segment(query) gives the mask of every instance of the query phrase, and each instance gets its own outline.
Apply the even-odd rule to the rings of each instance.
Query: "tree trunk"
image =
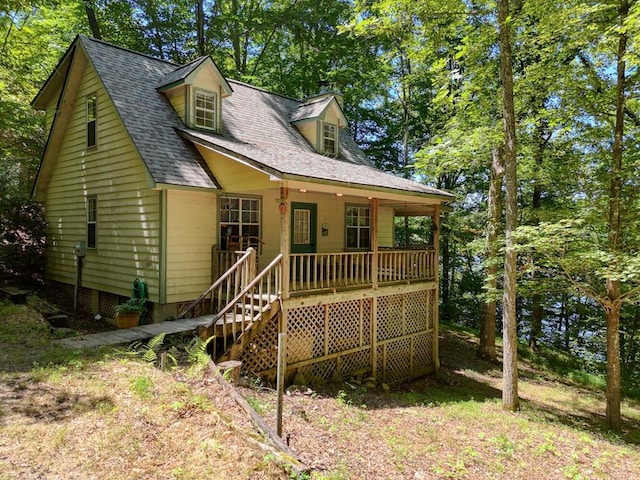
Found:
[[[625,57],[627,45],[627,37],[626,30],[621,30],[618,39],[617,66],[616,115],[614,130],[608,224],[608,238],[610,251],[616,253],[621,232],[620,212],[622,180],[621,175],[623,148],[625,97]],[[621,284],[618,279],[607,279],[606,284],[607,300],[605,306],[605,316],[607,324],[607,398],[606,415],[608,427],[615,431],[620,431],[622,426],[620,407],[621,400],[620,357],[620,340],[619,333]],[[620,25],[624,24],[629,9],[628,0],[620,0]]]
[[[197,0],[196,20],[197,34],[197,48],[199,56],[204,56],[206,53],[204,27],[205,23],[204,10],[204,0]]]
[[[496,361],[495,333],[496,327],[496,308],[497,304],[496,297],[498,270],[498,247],[497,243],[500,227],[502,208],[502,200],[501,196],[504,171],[504,164],[500,148],[494,148],[490,169],[490,175],[488,199],[488,214],[485,251],[485,292],[488,296],[483,305],[483,317],[480,324],[479,345],[477,353],[479,357],[492,361]]]
[[[84,3],[86,13],[89,25],[92,35],[96,39],[101,40],[102,38],[101,32],[96,17],[93,2],[92,0],[85,0]]]
[[[500,78],[502,86],[502,94],[505,146],[504,162],[505,166],[506,242],[505,247],[503,309],[503,382],[502,405],[505,410],[515,411],[519,409],[517,355],[516,280],[517,254],[515,248],[513,235],[517,226],[517,195],[515,110],[514,103],[512,58],[509,19],[509,0],[498,0],[498,18],[500,57]]]

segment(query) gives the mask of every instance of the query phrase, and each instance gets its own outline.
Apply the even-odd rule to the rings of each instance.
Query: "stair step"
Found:
[[[266,304],[265,306],[261,308],[260,305],[241,303],[236,304],[236,309],[243,310],[241,309],[248,310],[246,311],[252,310],[255,312],[263,312],[268,310],[272,307],[271,306],[270,304]]]

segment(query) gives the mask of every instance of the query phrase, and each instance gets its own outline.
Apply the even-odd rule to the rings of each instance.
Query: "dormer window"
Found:
[[[211,130],[216,130],[216,94],[214,93],[201,90],[195,90],[195,127]]]
[[[337,126],[333,124],[327,123],[325,122],[323,125],[323,152],[328,155],[337,155]]]

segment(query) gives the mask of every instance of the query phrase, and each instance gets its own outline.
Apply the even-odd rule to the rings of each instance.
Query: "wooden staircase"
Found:
[[[281,266],[282,255],[278,256],[258,274],[255,273],[255,250],[249,248],[213,285],[183,311],[179,314],[178,319],[183,319],[193,312],[198,311],[211,318],[206,325],[199,328],[199,335],[204,340],[213,337],[221,341],[214,341],[214,358],[218,361],[234,360],[240,357],[247,346],[280,311],[280,288],[282,275]],[[218,356],[217,346],[221,347],[221,352]]]

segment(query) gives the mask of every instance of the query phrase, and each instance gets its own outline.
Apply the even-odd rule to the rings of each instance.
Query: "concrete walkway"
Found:
[[[126,329],[122,329],[55,340],[54,342],[59,344],[66,348],[73,349],[81,349],[96,348],[105,345],[115,345],[153,338],[161,333],[171,334],[190,331],[210,323],[214,315],[204,316],[181,320],[160,322]]]

